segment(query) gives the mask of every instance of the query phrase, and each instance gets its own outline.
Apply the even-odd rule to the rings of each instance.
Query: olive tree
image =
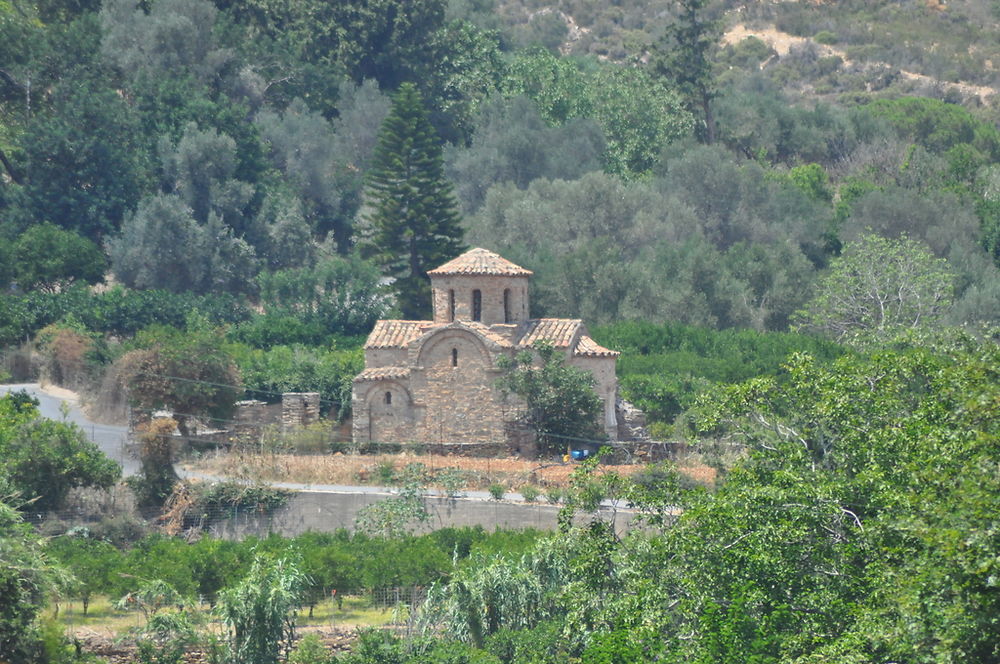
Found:
[[[826,333],[840,341],[885,340],[904,329],[931,326],[950,308],[954,293],[954,277],[944,259],[935,258],[926,245],[905,236],[894,240],[871,234],[847,244],[840,257],[833,261],[829,270],[819,281],[815,297],[797,315],[801,321],[801,327]]]

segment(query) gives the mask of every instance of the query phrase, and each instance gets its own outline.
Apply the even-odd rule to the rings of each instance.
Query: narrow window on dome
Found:
[[[392,396],[391,392],[387,391],[384,396],[384,402],[387,406],[392,404]]]
[[[503,296],[504,323],[511,323],[510,293],[510,289],[505,289],[503,295]]]
[[[452,367],[458,367],[458,352],[457,348],[453,348],[451,352],[451,363]]]
[[[482,295],[480,290],[478,289],[472,291],[472,321],[481,321],[482,313]]]
[[[449,300],[448,301],[448,319],[451,323],[455,318],[455,292],[452,288],[448,293]]]

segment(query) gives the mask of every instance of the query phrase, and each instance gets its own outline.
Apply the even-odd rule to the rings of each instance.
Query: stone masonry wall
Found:
[[[416,368],[412,371],[410,384],[416,401],[421,408],[416,423],[416,433],[420,441],[430,443],[449,443],[457,441],[468,443],[496,442],[504,440],[504,426],[499,391],[493,385],[501,373],[495,367],[494,357],[478,338],[471,333],[460,329],[446,329],[427,339],[415,361]]]
[[[352,431],[353,439],[356,443],[369,442],[388,442],[401,443],[417,441],[414,424],[416,413],[408,385],[399,380],[378,380],[354,385],[355,397],[352,408],[353,416]]]
[[[511,322],[526,321],[529,317],[528,277],[489,277],[454,275],[433,277],[432,283],[434,322],[439,323],[451,322],[449,318],[449,290],[455,291],[455,321],[472,321],[472,294],[475,289],[480,289],[482,301],[481,322],[487,325],[504,323],[504,290],[509,289],[509,305]]]
[[[604,403],[604,416],[602,422],[605,431],[612,440],[618,439],[618,426],[615,409],[617,394],[617,380],[615,370],[616,362],[614,357],[572,357],[568,358],[567,364],[587,370],[593,374],[595,381],[595,390]]]
[[[379,368],[397,366],[406,366],[407,358],[408,357],[406,348],[375,348],[373,349],[365,349],[365,368]]]
[[[285,432],[298,427],[304,427],[318,421],[320,408],[320,394],[316,391],[306,393],[283,393],[282,398],[282,427]]]

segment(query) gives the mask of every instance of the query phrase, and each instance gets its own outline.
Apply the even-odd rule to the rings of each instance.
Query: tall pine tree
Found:
[[[673,22],[667,26],[660,41],[656,46],[652,63],[653,70],[673,83],[677,90],[687,98],[688,108],[696,117],[700,114],[705,124],[701,137],[706,144],[713,144],[716,139],[716,129],[712,102],[718,95],[717,83],[713,71],[712,56],[717,49],[721,36],[721,22],[711,15],[715,8],[710,6],[710,0],[676,0],[677,15]]]
[[[402,84],[393,100],[392,109],[381,128],[371,167],[366,182],[366,221],[369,227],[369,235],[362,244],[362,252],[376,261],[387,276],[393,277],[401,311],[406,318],[415,319],[429,316],[430,292],[427,270],[455,257],[463,250],[462,231],[451,186],[443,174],[442,150],[440,140],[432,126],[417,89],[411,84]]]

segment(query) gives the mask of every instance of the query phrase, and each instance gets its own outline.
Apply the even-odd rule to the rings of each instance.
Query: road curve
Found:
[[[37,383],[0,385],[0,394],[24,390],[39,401],[39,409],[42,416],[56,420],[63,420],[62,404],[66,404],[67,409],[65,420],[75,424],[81,428],[89,440],[93,441],[106,455],[121,465],[125,476],[136,474],[139,469],[139,462],[130,455],[127,448],[128,432],[126,427],[95,423],[89,419],[81,408],[78,400],[56,396],[47,392]]]

